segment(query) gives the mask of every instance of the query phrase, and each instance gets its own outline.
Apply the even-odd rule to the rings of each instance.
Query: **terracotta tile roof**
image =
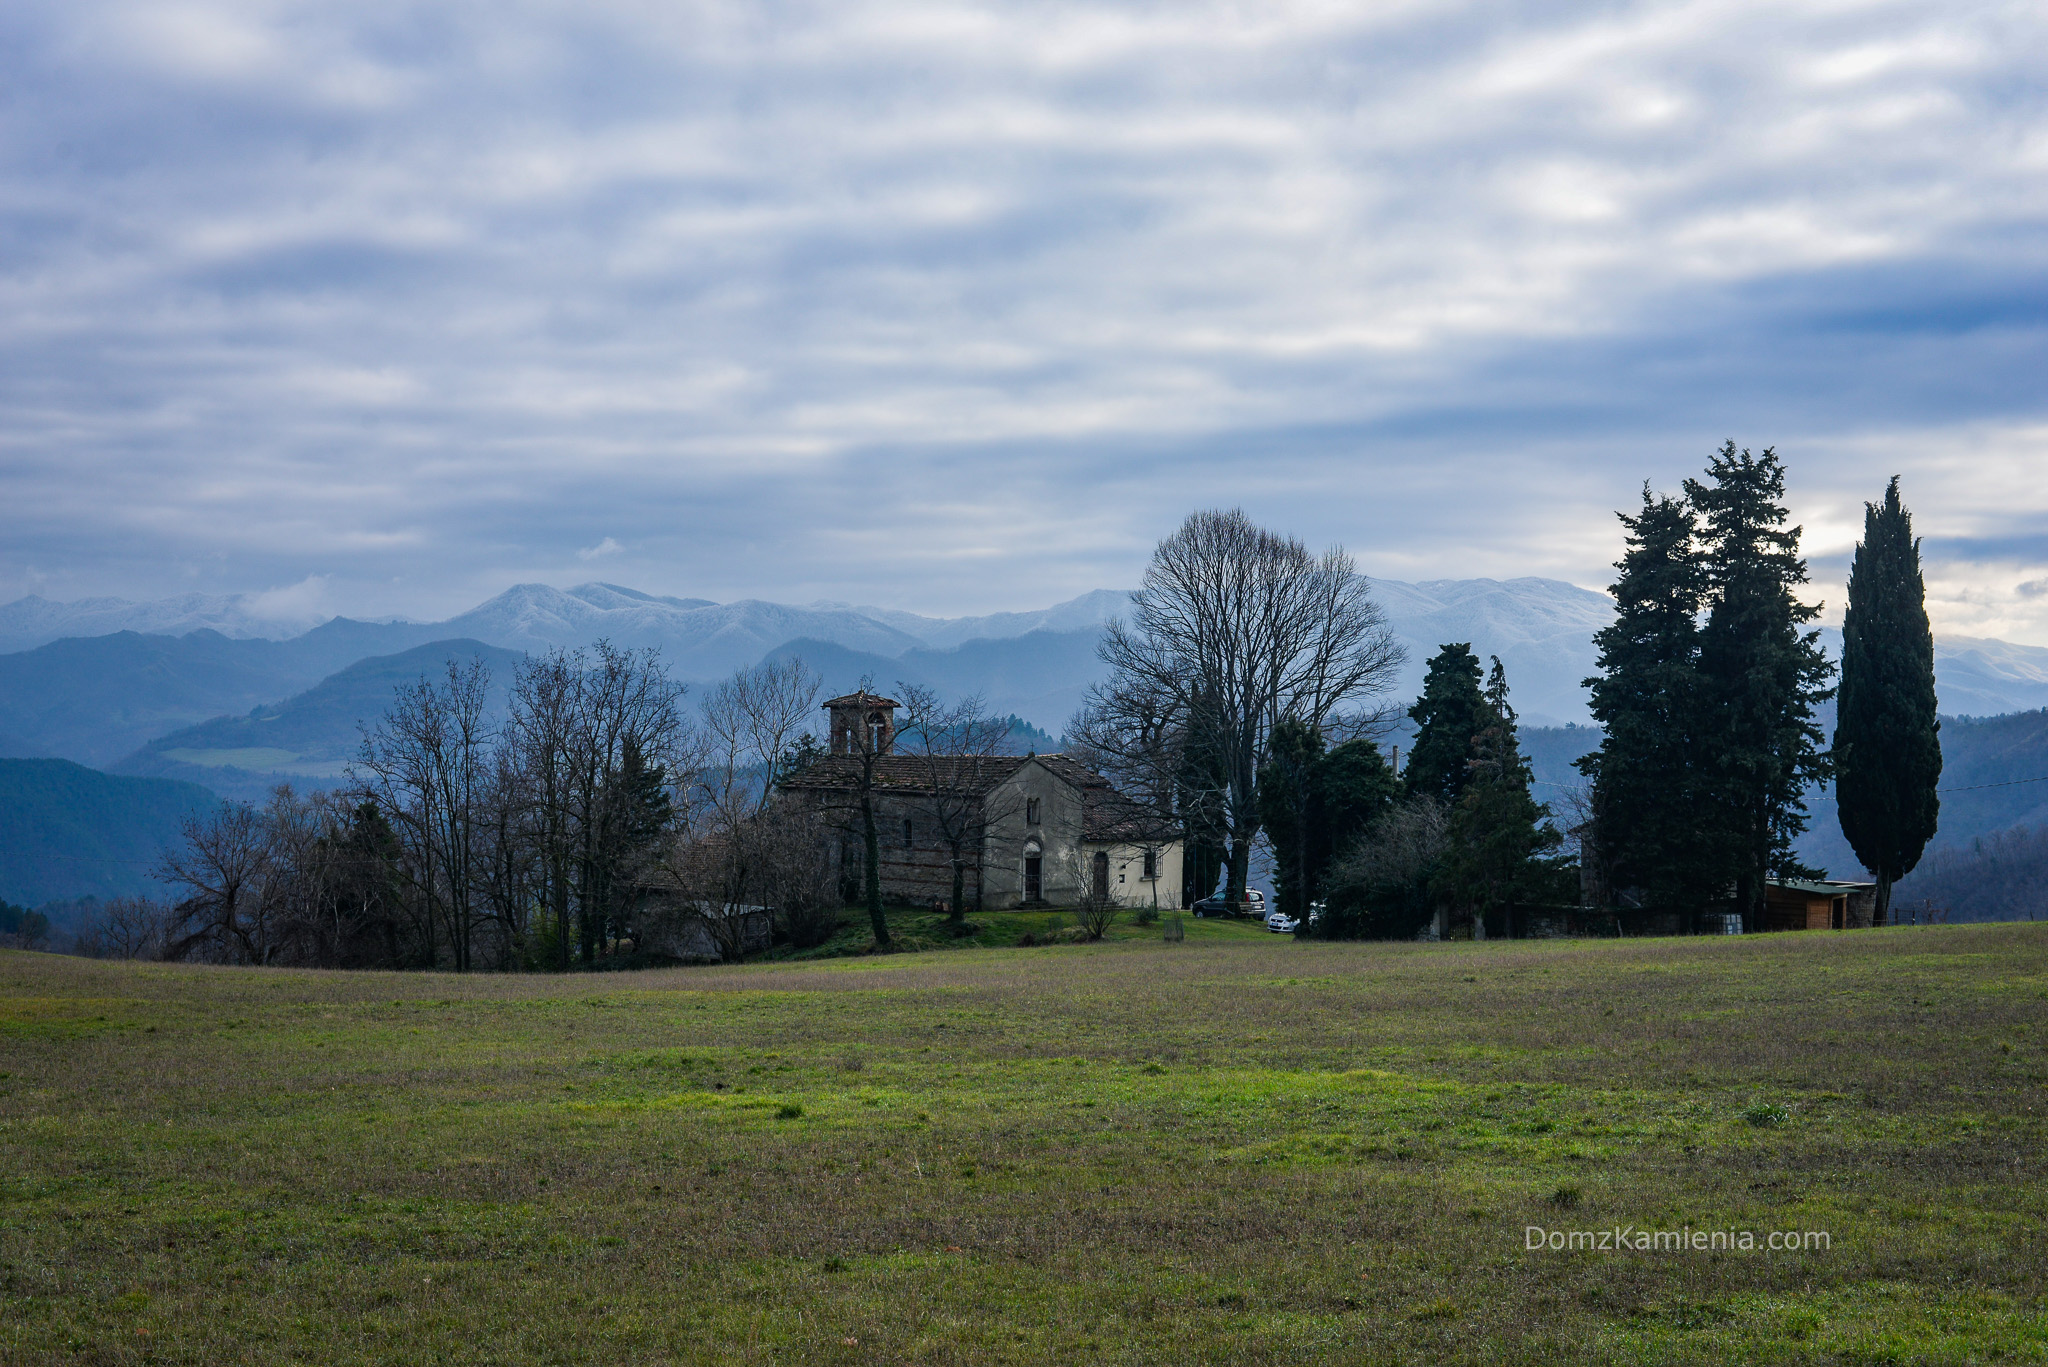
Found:
[[[1183,833],[1176,822],[1118,792],[1098,775],[1096,784],[1084,789],[1084,821],[1083,838],[1085,842],[1139,844],[1164,843],[1180,839]]]
[[[826,709],[841,706],[858,706],[864,704],[875,708],[896,709],[902,705],[895,700],[878,694],[856,692],[826,700],[820,707]]]
[[[945,789],[985,792],[1014,774],[1025,762],[1025,757],[1006,756],[988,757],[943,756],[929,757],[891,754],[874,758],[874,785],[881,791],[929,791],[936,779]],[[802,771],[783,780],[782,787],[822,791],[849,790],[858,787],[862,765],[858,756],[830,755],[819,758]]]
[[[1153,843],[1180,839],[1182,832],[1175,822],[1116,791],[1107,779],[1062,753],[1051,753],[1029,757],[1003,756],[995,757],[884,755],[873,760],[876,791],[905,793],[931,790],[935,778],[947,790],[985,793],[1005,781],[1032,758],[1056,777],[1082,791],[1084,842]],[[856,756],[833,755],[822,757],[801,772],[782,781],[785,788],[821,792],[845,792],[858,788],[861,760]]]

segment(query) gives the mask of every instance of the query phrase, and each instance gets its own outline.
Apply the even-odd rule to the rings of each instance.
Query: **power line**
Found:
[[[1937,792],[1942,793],[1962,792],[2021,785],[2044,782],[2048,782],[2048,776],[2037,777],[2003,782],[1938,789]]]

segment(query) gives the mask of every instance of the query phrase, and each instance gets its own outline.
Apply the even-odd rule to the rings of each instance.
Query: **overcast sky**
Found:
[[[1316,544],[1343,541],[1371,574],[1400,578],[1544,575],[1604,586],[1620,546],[1612,510],[1698,470],[1723,438],[1780,449],[1831,617],[1865,500],[1898,472],[1926,540],[1938,628],[2048,644],[2048,6],[2023,3],[1261,4],[561,3],[9,0],[0,31],[0,598],[272,590],[278,609],[445,616],[520,580],[609,582],[704,597],[841,598],[946,614],[1025,608],[1136,579],[1154,542],[1194,506],[1235,504]]]

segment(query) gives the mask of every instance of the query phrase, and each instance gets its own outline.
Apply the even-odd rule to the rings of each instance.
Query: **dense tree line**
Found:
[[[0,899],[0,948],[15,948],[32,949],[42,947],[49,939],[50,925],[46,916],[25,906],[18,906]]]
[[[388,712],[365,730],[348,786],[307,796],[281,786],[264,805],[229,803],[187,823],[182,844],[164,853],[158,876],[176,892],[169,907],[140,903],[103,929],[110,952],[234,963],[471,970],[569,970],[675,950],[678,920],[694,921],[722,955],[744,953],[759,921],[750,909],[774,906],[774,933],[811,943],[837,923],[821,832],[768,801],[781,768],[817,750],[802,726],[816,702],[819,681],[797,661],[765,664],[714,687],[694,712],[656,653],[620,651],[602,642],[591,651],[553,652],[521,663],[500,716],[486,706],[491,681],[483,663],[450,664],[445,675],[400,687]]]
[[[1712,459],[1704,480],[1687,480],[1679,496],[1643,494],[1639,510],[1620,516],[1626,532],[1614,622],[1599,634],[1600,674],[1589,680],[1592,713],[1606,731],[1600,750],[1578,762],[1593,784],[1589,850],[1602,900],[1699,914],[1726,908],[1757,929],[1769,880],[1819,877],[1795,856],[1792,843],[1807,825],[1804,793],[1839,774],[1842,823],[1854,849],[1879,877],[1882,903],[1933,832],[1938,771],[1932,659],[1916,545],[1894,480],[1883,505],[1870,505],[1851,580],[1838,729],[1832,749],[1825,743],[1816,710],[1831,697],[1834,671],[1810,626],[1820,609],[1798,597],[1808,578],[1797,526],[1787,526],[1783,468],[1773,451],[1738,453],[1731,441]]]
[[[1479,918],[1517,903],[1558,900],[1572,877],[1555,854],[1562,838],[1529,794],[1530,774],[1517,744],[1504,670],[1484,679],[1468,645],[1449,645],[1431,664],[1424,693],[1409,712],[1420,729],[1404,781],[1376,743],[1388,716],[1373,709],[1403,658],[1350,558],[1337,549],[1320,556],[1234,512],[1197,513],[1159,546],[1128,621],[1111,624],[1101,654],[1112,670],[1070,726],[1070,740],[1100,770],[1184,828],[1188,897],[1207,896],[1222,879],[1226,899],[1241,900],[1253,842],[1270,851],[1276,875],[1276,907],[1305,923],[1317,907],[1312,933],[1331,936],[1412,935],[1442,908]]]
[[[1470,924],[1477,935],[1489,921],[1505,932],[1536,908],[1553,909],[1577,899],[1577,865],[1560,852],[1564,839],[1530,791],[1532,775],[1520,745],[1504,667],[1496,656],[1485,674],[1468,643],[1450,643],[1429,661],[1422,694],[1408,711],[1417,728],[1408,766],[1398,779],[1372,746],[1372,762],[1356,744],[1328,752],[1325,782],[1347,793],[1347,803],[1324,803],[1330,828],[1309,846],[1328,860],[1323,869],[1297,875],[1324,903],[1306,933],[1329,938],[1408,938],[1442,915],[1446,926]]]
[[[1578,762],[1592,783],[1593,840],[1599,886],[1610,900],[1674,909],[1693,916],[1714,907],[1729,907],[1758,929],[1770,879],[1815,876],[1793,855],[1792,842],[1806,826],[1805,789],[1833,774],[1814,711],[1831,696],[1832,668],[1809,625],[1819,610],[1797,596],[1808,580],[1797,527],[1787,527],[1783,468],[1772,449],[1755,457],[1728,442],[1711,461],[1704,480],[1686,480],[1682,496],[1654,496],[1646,486],[1638,514],[1622,517],[1628,540],[1616,585],[1617,619],[1597,637],[1601,674],[1590,680],[1592,713],[1606,730],[1601,749]]]
[[[1109,624],[1100,650],[1111,676],[1093,689],[1068,730],[1072,747],[1122,788],[1177,821],[1187,833],[1186,893],[1205,897],[1221,876],[1228,900],[1242,904],[1254,846],[1277,807],[1265,790],[1268,780],[1296,781],[1275,768],[1277,754],[1311,732],[1320,737],[1357,730],[1361,711],[1383,692],[1404,658],[1364,580],[1341,547],[1315,555],[1300,541],[1257,526],[1240,510],[1195,512],[1157,547],[1127,619]]]

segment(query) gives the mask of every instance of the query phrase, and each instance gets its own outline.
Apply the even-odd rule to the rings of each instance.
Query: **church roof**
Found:
[[[857,692],[829,699],[820,705],[823,710],[843,706],[851,707],[864,705],[881,708],[894,709],[902,705],[895,700],[878,694]]]
[[[1083,841],[1142,843],[1178,839],[1182,833],[1174,822],[1117,791],[1107,779],[1061,753],[1031,756],[926,756],[891,754],[873,757],[873,778],[876,791],[906,794],[939,789],[983,795],[1007,780],[1026,764],[1034,761],[1083,794]],[[862,760],[856,755],[827,755],[782,781],[783,788],[823,793],[855,791],[859,786]]]
[[[1024,757],[926,756],[886,754],[872,758],[874,787],[880,791],[927,791],[936,786],[952,791],[986,792],[1010,777],[1026,762]],[[803,770],[782,780],[781,787],[824,791],[853,789],[859,787],[863,759],[856,755],[828,755],[817,758]]]

